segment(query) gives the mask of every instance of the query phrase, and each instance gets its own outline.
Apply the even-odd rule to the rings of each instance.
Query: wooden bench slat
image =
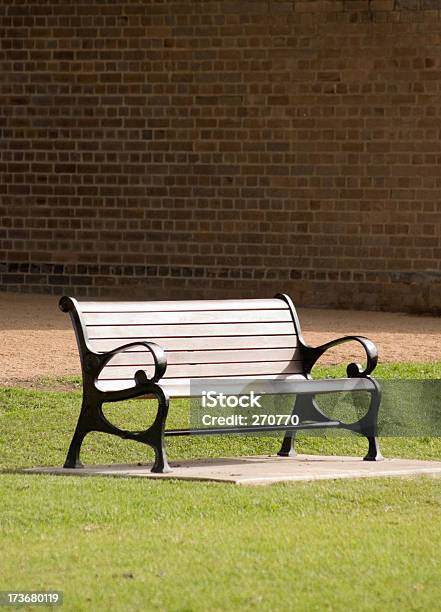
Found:
[[[281,362],[267,362],[233,363],[195,364],[178,364],[168,366],[165,374],[162,380],[173,378],[188,378],[213,377],[233,375],[240,377],[241,375],[266,374],[293,374],[302,372],[302,362],[298,361],[283,361]],[[136,371],[144,368],[132,365],[130,366],[108,367],[104,368],[100,376],[100,380],[111,379],[126,379],[134,376]],[[152,366],[147,369],[147,376],[152,376],[155,368]]]
[[[288,305],[282,299],[240,299],[238,300],[197,300],[175,301],[135,302],[81,302],[80,305],[82,313],[127,312],[166,312],[189,311],[202,311],[223,310],[227,311],[236,310],[288,309]]]
[[[215,344],[212,337],[177,338],[173,337],[165,338],[154,335],[142,338],[132,336],[123,340],[121,338],[107,339],[98,339],[89,341],[92,349],[98,352],[104,352],[116,349],[123,344],[134,342],[138,340],[146,340],[154,342],[163,347],[166,352],[172,351],[193,350],[223,350],[265,348],[270,349],[284,347],[297,347],[297,337],[293,334],[288,335],[246,336],[226,336],[215,338],[216,342]],[[135,347],[134,351],[140,350]]]
[[[370,379],[357,378],[351,379],[321,379],[309,380],[301,374],[292,374],[287,376],[273,375],[243,376],[239,377],[222,377],[226,384],[231,380],[228,393],[243,392],[242,382],[267,381],[271,384],[271,393],[278,394],[301,393],[329,393],[359,391],[370,391],[374,390],[374,385]],[[192,397],[191,393],[192,389],[188,379],[169,379],[160,384],[171,397],[182,398]],[[130,388],[134,386],[133,380],[108,380],[97,382],[101,390],[110,391]],[[256,392],[259,388],[257,383],[253,388]],[[200,391],[200,381],[205,379],[199,379],[198,386]],[[207,377],[207,381],[214,380]]]
[[[243,350],[199,351],[177,351],[167,352],[167,360],[168,366],[175,364],[218,363],[245,363],[254,362],[287,361],[300,359],[300,351],[296,348],[276,348],[271,350],[265,349]],[[117,354],[109,363],[107,367],[127,365],[149,366],[153,364],[153,357],[149,351],[140,349],[139,351],[132,350]]]
[[[100,326],[93,326],[88,328],[89,338],[93,339],[102,338],[112,339],[113,338],[149,338],[154,336],[158,338],[173,337],[213,337],[212,344],[216,348],[216,342],[215,337],[220,336],[248,336],[271,335],[286,335],[294,333],[293,322],[286,323],[243,323],[219,324],[215,323],[209,324],[168,325]]]
[[[221,323],[243,323],[248,322],[252,323],[263,322],[291,322],[292,319],[287,309],[268,309],[266,310],[243,310],[221,311],[193,311],[171,312],[131,312],[125,313],[121,312],[93,313],[85,313],[84,319],[87,326],[106,326],[161,324],[198,324]]]
[[[300,374],[294,374],[283,376],[279,374],[269,374],[265,375],[248,376],[244,375],[239,378],[236,376],[229,376],[221,377],[226,381],[230,380],[251,381],[269,381],[274,383],[274,392],[278,394],[277,382],[295,382],[305,380],[304,376]],[[191,388],[189,378],[184,379],[168,379],[161,382],[161,387],[168,393],[170,397],[181,398],[191,397]],[[124,389],[128,389],[135,386],[132,378],[127,380],[110,380],[100,381],[97,383],[99,388],[106,391],[112,391]],[[281,388],[280,393],[287,393],[286,386],[284,390]],[[207,381],[214,380],[208,376]]]

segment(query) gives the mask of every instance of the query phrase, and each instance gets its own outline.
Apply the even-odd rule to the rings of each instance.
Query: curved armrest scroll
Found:
[[[365,370],[358,364],[354,363],[350,363],[346,369],[348,377],[352,378],[368,376],[376,367],[378,359],[378,352],[374,343],[366,337],[360,336],[347,336],[334,340],[317,347],[304,346],[305,354],[305,368],[309,374],[312,368],[324,352],[333,347],[346,342],[355,341],[362,345],[366,353],[367,363]]]
[[[152,354],[155,365],[155,371],[152,378],[148,378],[144,370],[138,370],[135,374],[135,380],[138,385],[158,382],[165,373],[167,366],[167,359],[164,349],[155,343],[144,341],[137,341],[120,346],[113,350],[103,354],[98,355],[99,362],[95,377],[97,378],[104,367],[115,355],[135,346],[141,346],[147,349]]]

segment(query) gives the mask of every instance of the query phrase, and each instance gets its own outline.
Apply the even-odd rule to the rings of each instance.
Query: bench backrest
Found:
[[[105,352],[127,343],[139,340],[153,341],[165,349],[167,357],[167,371],[160,383],[171,396],[189,396],[189,379],[243,379],[290,380],[304,377],[299,347],[299,333],[297,316],[290,299],[283,295],[270,299],[134,302],[79,302],[72,300],[78,317],[73,316],[80,352],[86,343],[94,352]],[[115,356],[103,370],[98,380],[101,387],[106,390],[114,390],[134,386],[134,372],[144,368],[150,377],[154,368],[151,354],[140,346]]]

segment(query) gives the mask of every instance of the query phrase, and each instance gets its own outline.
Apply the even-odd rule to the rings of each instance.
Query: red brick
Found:
[[[440,158],[436,119],[441,113],[437,43],[441,33],[438,0],[254,0],[150,3],[149,8],[126,0],[106,6],[96,0],[80,6],[77,16],[68,0],[51,0],[34,6],[8,0],[1,19],[3,81],[0,85],[2,148],[0,152],[2,236],[0,288],[58,292],[69,286],[79,295],[107,295],[117,291],[155,298],[265,296],[284,289],[304,304],[424,310],[436,309],[441,283],[433,279],[441,270],[439,242]],[[417,283],[433,286],[433,291],[418,292]],[[405,280],[412,271],[412,285]]]

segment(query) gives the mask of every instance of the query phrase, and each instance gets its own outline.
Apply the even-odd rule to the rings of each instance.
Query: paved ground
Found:
[[[151,474],[149,465],[115,465],[87,466],[83,469],[45,468],[27,468],[25,472],[49,474],[81,476],[103,476],[210,481],[226,482],[243,485],[265,485],[277,482],[353,478],[429,475],[441,476],[441,462],[400,459],[387,459],[377,462],[366,462],[359,458],[349,457],[338,457],[310,455],[298,455],[291,458],[283,458],[274,456],[246,457],[222,459],[194,460],[171,462],[172,472],[167,474]]]
[[[57,310],[58,297],[0,293],[0,384],[28,384],[40,377],[74,375],[80,372],[78,355],[69,317]],[[357,334],[369,336],[378,346],[381,361],[426,361],[441,360],[441,318],[374,312],[309,309],[300,309],[299,313],[305,339],[313,346],[342,335]],[[335,349],[328,354],[324,363],[335,363],[352,358],[362,359],[363,354],[346,345]]]

